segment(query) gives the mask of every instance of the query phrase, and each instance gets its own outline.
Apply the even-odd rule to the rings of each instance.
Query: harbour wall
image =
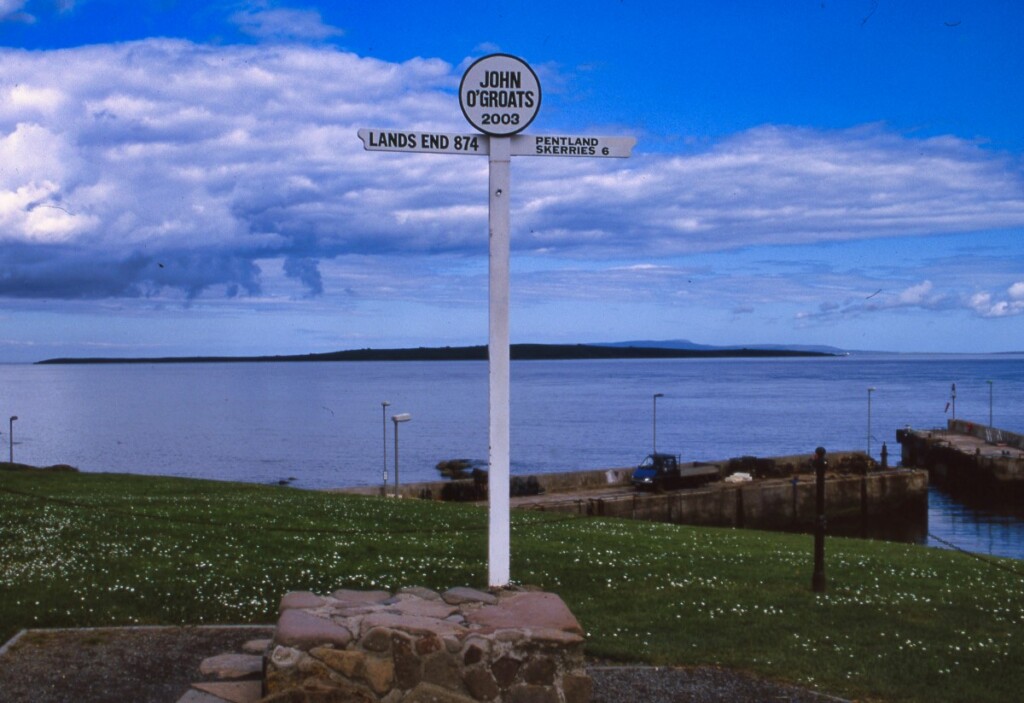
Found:
[[[510,477],[513,483],[534,479],[545,494],[559,494],[615,487],[631,487],[630,481],[636,466],[601,469],[541,473]],[[771,475],[784,477],[812,470],[810,463],[811,453],[779,456],[768,458],[746,456],[711,462],[685,462],[680,464],[681,468],[696,467],[715,467],[721,479],[737,471],[746,472],[757,478]],[[398,497],[409,498],[474,501],[474,479],[463,478],[401,484],[397,490]],[[843,473],[863,473],[878,466],[862,452],[838,451],[828,453],[831,469]],[[333,491],[362,495],[385,495],[383,486],[362,486],[337,489]],[[387,484],[386,493],[389,497],[396,495],[394,482]],[[478,499],[486,499],[486,482]]]
[[[998,499],[1014,500],[1024,493],[1024,436],[1015,433],[966,420],[948,420],[946,429],[918,430],[908,428],[897,431],[897,438],[901,445],[902,465],[926,469],[936,481],[956,490],[976,493]]]
[[[719,482],[700,488],[652,494],[639,492],[518,504],[540,510],[576,513],[582,515],[648,520],[681,524],[781,530],[802,530],[813,524],[816,516],[815,480],[808,475],[787,479],[769,479],[733,484]],[[900,518],[923,517],[927,512],[928,475],[926,471],[897,469],[860,476],[830,475],[825,482],[826,511],[830,525],[861,527],[868,531],[874,523]]]
[[[815,480],[807,454],[764,459],[745,457],[698,465],[719,467],[721,477],[743,470],[755,475],[743,482],[715,481],[699,487],[656,492],[636,491],[630,483],[633,467],[539,474],[532,476],[540,494],[517,494],[514,483],[511,507],[576,514],[583,516],[626,518],[683,524],[781,530],[808,530],[816,519]],[[830,469],[826,477],[826,510],[830,527],[846,526],[848,533],[872,535],[874,525],[897,521],[927,524],[928,474],[925,470],[881,468],[861,452],[838,452],[829,454]],[[486,484],[476,484],[470,479],[408,484],[400,487],[399,495],[405,498],[467,500],[486,500]],[[382,487],[344,488],[345,492],[367,495],[382,495]],[[512,477],[521,487],[525,481],[523,477]],[[389,485],[388,495],[394,495],[394,485]]]
[[[1006,446],[1024,450],[1024,435],[993,427],[961,419],[947,420],[947,428],[949,432],[973,436],[983,440],[989,444]]]

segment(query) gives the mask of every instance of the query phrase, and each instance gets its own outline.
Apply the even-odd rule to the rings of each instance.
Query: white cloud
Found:
[[[1024,282],[1015,283],[1002,292],[979,291],[968,293],[958,289],[955,282],[938,288],[929,279],[892,292],[880,288],[869,294],[846,295],[843,299],[830,299],[820,303],[817,310],[813,312],[805,310],[797,313],[797,319],[847,319],[872,314],[919,310],[932,311],[968,311],[981,318],[1001,318],[1024,314]],[[819,295],[822,283],[820,279],[807,285],[804,294],[813,294],[816,289]],[[854,288],[864,285],[864,281],[849,275],[846,288]],[[784,300],[787,296],[780,296],[776,300]],[[792,290],[789,297],[795,297]]]
[[[270,8],[261,3],[257,8],[237,12],[230,18],[243,33],[262,39],[282,40],[321,40],[343,35],[342,30],[324,23],[319,12],[314,10],[300,10],[285,8]]]
[[[38,88],[31,86],[15,85],[8,94],[8,98],[13,108],[25,112],[35,111],[42,116],[54,113],[60,108],[63,101],[63,94],[56,89],[44,87]]]
[[[486,159],[364,152],[355,132],[362,127],[468,132],[453,93],[459,70],[435,58],[388,63],[321,46],[211,46],[154,38],[138,42],[33,52],[0,49],[0,159],[16,167],[0,170],[0,245],[18,243],[21,257],[0,258],[0,295],[57,295],[46,282],[61,277],[61,295],[154,295],[162,291],[259,290],[262,260],[292,261],[281,270],[315,291],[321,284],[316,267],[341,255],[483,254],[486,250]],[[835,131],[766,126],[740,133],[692,156],[644,154],[642,142],[631,160],[517,158],[513,168],[514,247],[557,255],[632,260],[752,246],[1024,227],[1024,179],[1015,164],[974,144],[954,138],[910,139],[874,126]],[[288,26],[293,36],[327,37],[319,15],[261,7],[243,12],[255,33]],[[909,288],[902,305],[933,305],[944,298],[929,289]],[[51,246],[44,258],[30,249]],[[124,280],[95,281],[101,273]]]
[[[28,13],[21,11],[26,4],[26,0],[0,0],[0,22],[7,21],[11,21],[29,23],[34,23],[36,20],[34,16]]]
[[[989,318],[1006,317],[1024,314],[1024,282],[1017,282],[1007,289],[1005,299],[997,299],[987,292],[979,292],[972,295],[969,299],[969,306],[981,317]]]
[[[931,281],[926,280],[919,284],[906,288],[897,295],[897,304],[901,306],[915,306],[922,305],[929,297],[932,293],[934,287]]]

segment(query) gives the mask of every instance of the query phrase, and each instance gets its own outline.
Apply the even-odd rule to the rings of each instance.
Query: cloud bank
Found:
[[[320,45],[207,46],[180,40],[153,40],[50,51],[0,51],[0,297],[28,299],[176,298],[260,296],[267,282],[266,262],[313,297],[330,288],[323,266],[341,256],[476,257],[486,254],[486,160],[481,158],[367,153],[355,135],[360,126],[467,133],[456,99],[459,69],[435,58],[388,63]],[[513,246],[520,251],[573,258],[634,260],[736,249],[761,244],[797,244],[1024,227],[1024,180],[1019,163],[954,136],[918,140],[890,132],[881,124],[836,131],[768,125],[735,135],[697,154],[643,154],[643,141],[630,161],[517,158],[513,166]],[[237,14],[234,21],[256,37],[320,39],[338,34],[313,12],[256,9]],[[1004,292],[977,293],[968,306],[982,316],[1022,313],[1024,294],[1020,282]],[[924,282],[899,294],[904,305],[935,305]],[[0,0],[0,18],[16,18],[24,3]],[[570,125],[533,132],[579,132]]]

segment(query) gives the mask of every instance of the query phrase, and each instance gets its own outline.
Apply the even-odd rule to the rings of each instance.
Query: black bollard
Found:
[[[824,553],[825,532],[826,528],[825,503],[825,472],[828,464],[825,448],[818,446],[815,451],[813,462],[816,474],[816,512],[817,516],[814,541],[814,570],[812,578],[812,590],[818,593],[825,592],[827,583],[825,574]]]

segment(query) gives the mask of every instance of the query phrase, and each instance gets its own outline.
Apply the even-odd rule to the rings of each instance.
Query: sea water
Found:
[[[13,450],[15,461],[36,465],[70,464],[82,470],[172,475],[322,488],[381,484],[385,469],[393,482],[396,447],[392,414],[409,413],[412,420],[398,425],[398,459],[401,482],[435,480],[437,462],[454,458],[487,460],[487,362],[325,362],[309,363],[122,364],[112,365],[0,365],[0,449]],[[877,459],[884,441],[893,464],[898,461],[897,428],[942,428],[951,416],[988,424],[1024,434],[1024,355],[856,355],[818,358],[539,361],[513,362],[511,374],[511,466],[513,475],[634,465],[653,449],[680,455],[684,461],[811,453],[820,444],[831,451],[868,450]],[[1024,558],[1024,516],[1006,508],[990,517],[933,490],[929,532],[969,549]],[[10,416],[17,416],[10,447]]]

